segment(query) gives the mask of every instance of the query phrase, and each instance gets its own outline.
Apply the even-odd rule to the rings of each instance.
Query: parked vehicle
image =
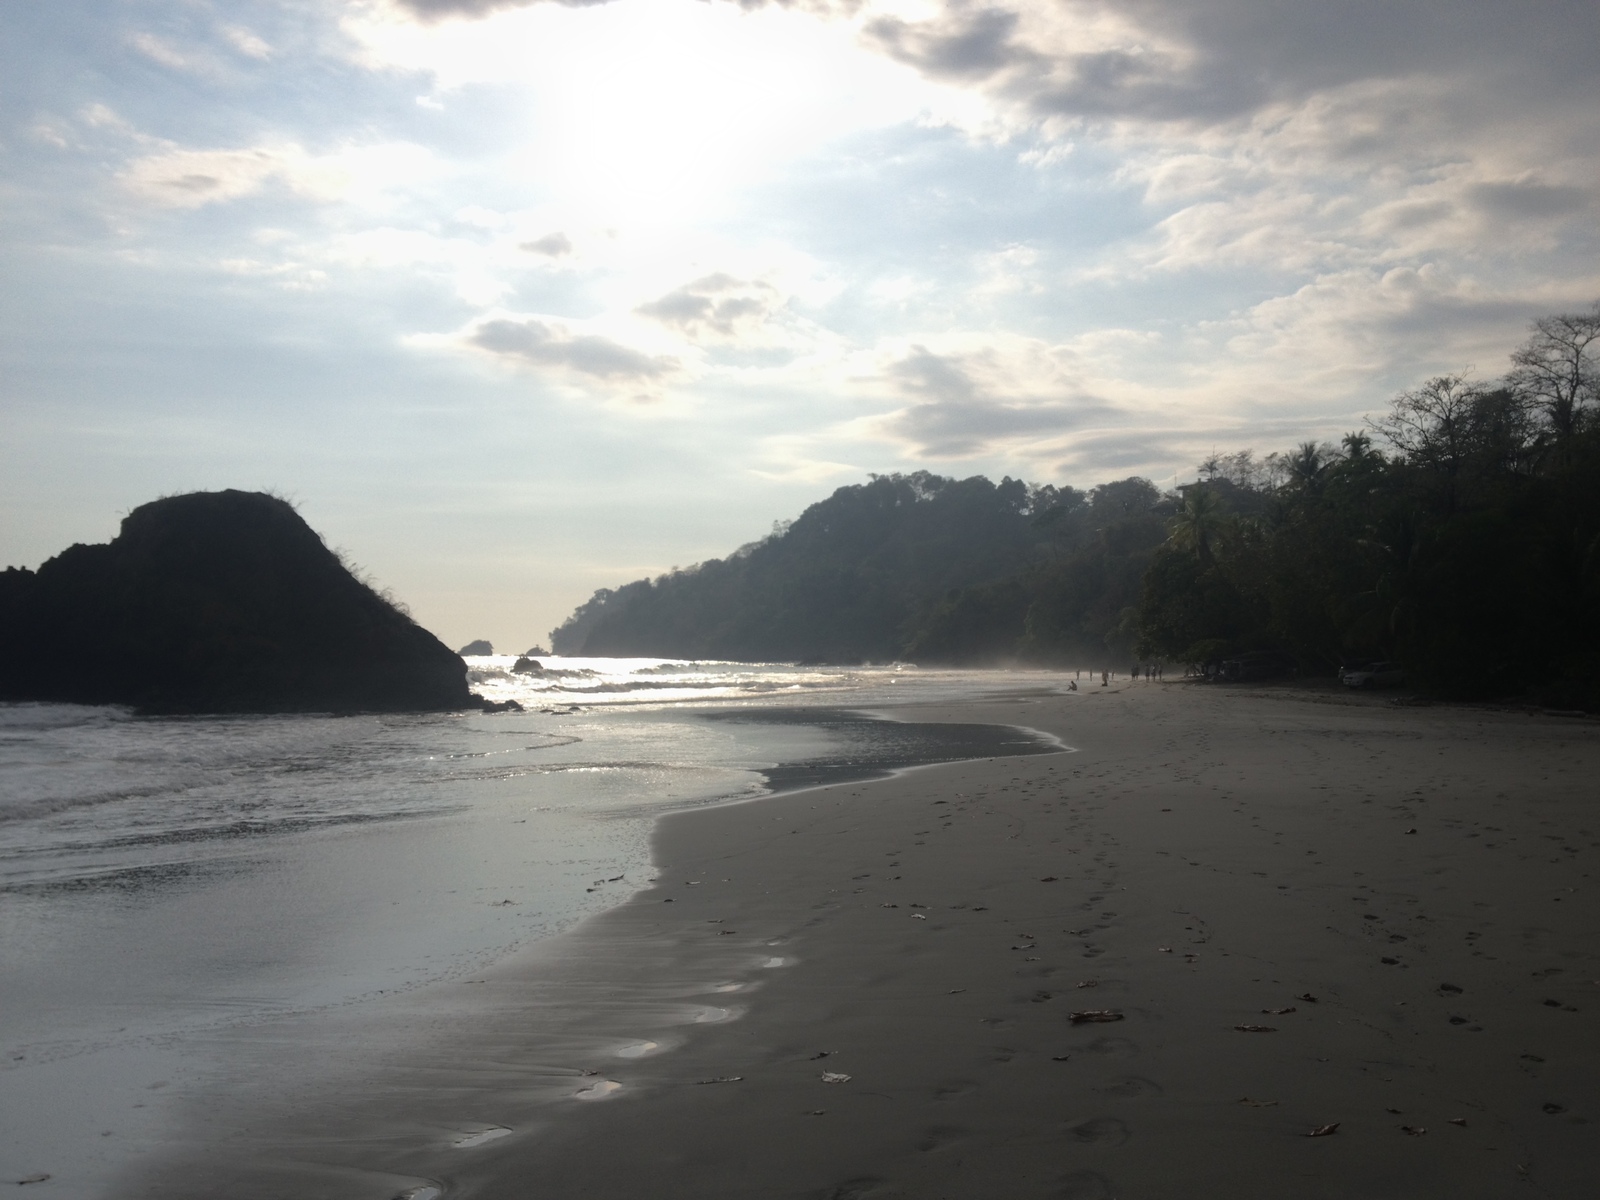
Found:
[[[1386,661],[1379,661],[1341,670],[1339,679],[1345,686],[1365,689],[1399,686],[1404,682],[1404,673],[1399,664]]]
[[[1223,681],[1238,682],[1289,676],[1296,674],[1296,667],[1293,659],[1286,655],[1271,651],[1256,651],[1221,661],[1216,677]]]

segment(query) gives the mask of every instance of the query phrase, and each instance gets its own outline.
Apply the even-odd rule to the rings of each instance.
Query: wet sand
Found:
[[[628,903],[471,982],[397,999],[385,1015],[258,1028],[221,1058],[239,1065],[196,1096],[188,1132],[117,1192],[150,1197],[429,1197],[619,1200],[643,1197],[1191,1198],[1592,1197],[1600,1169],[1600,916],[1593,877],[1600,862],[1600,727],[1589,721],[1461,708],[1406,708],[1329,693],[1209,688],[1172,683],[914,711],[918,719],[1015,723],[1059,735],[1075,753],[947,765],[663,819],[654,840],[659,880]],[[374,1062],[373,1029],[404,1050]]]

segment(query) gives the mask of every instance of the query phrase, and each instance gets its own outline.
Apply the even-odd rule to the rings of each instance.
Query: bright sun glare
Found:
[[[754,181],[778,164],[858,131],[915,119],[939,106],[941,93],[903,68],[857,47],[854,28],[772,8],[752,11],[688,0],[624,0],[581,9],[549,4],[503,11],[486,19],[427,25],[371,11],[347,25],[371,60],[432,75],[435,100],[449,105],[451,93],[476,84],[517,88],[526,94],[528,119],[524,138],[507,157],[505,169],[528,184],[543,203],[583,211],[592,222],[659,226],[701,221],[728,203],[740,184]]]

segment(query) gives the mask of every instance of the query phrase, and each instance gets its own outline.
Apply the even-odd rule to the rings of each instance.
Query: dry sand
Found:
[[[403,1051],[375,1065],[350,1045],[373,1037],[372,1015],[257,1031],[227,1054],[239,1067],[196,1106],[192,1136],[118,1195],[385,1199],[420,1187],[483,1200],[638,1200],[642,1198],[1247,1198],[1594,1197],[1600,1188],[1600,935],[1594,875],[1600,868],[1600,725],[1554,717],[1450,707],[1408,708],[1313,692],[1148,684],[916,712],[918,718],[1016,723],[1058,734],[1075,753],[951,765],[663,819],[656,838],[660,881],[624,905],[472,983],[398,1003],[380,1027]],[[1120,1020],[1073,1022],[1085,1010],[1110,1010]],[[274,1093],[280,1077],[319,1082]]]

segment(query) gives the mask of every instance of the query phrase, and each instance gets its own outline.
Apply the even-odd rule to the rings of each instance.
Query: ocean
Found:
[[[43,1158],[78,1160],[80,1186],[111,1179],[132,1147],[162,1138],[161,1083],[204,1075],[206,1037],[215,1032],[460,980],[629,896],[652,879],[649,834],[657,816],[677,808],[749,800],[779,790],[882,775],[934,762],[1059,750],[1053,739],[1008,726],[922,724],[873,716],[879,708],[1015,691],[1066,689],[1067,674],[927,670],[901,665],[852,668],[631,659],[542,659],[542,673],[513,674],[511,656],[468,659],[475,691],[524,704],[524,713],[143,718],[119,709],[37,704],[0,705],[0,1129],[0,1179],[21,1178]]]

